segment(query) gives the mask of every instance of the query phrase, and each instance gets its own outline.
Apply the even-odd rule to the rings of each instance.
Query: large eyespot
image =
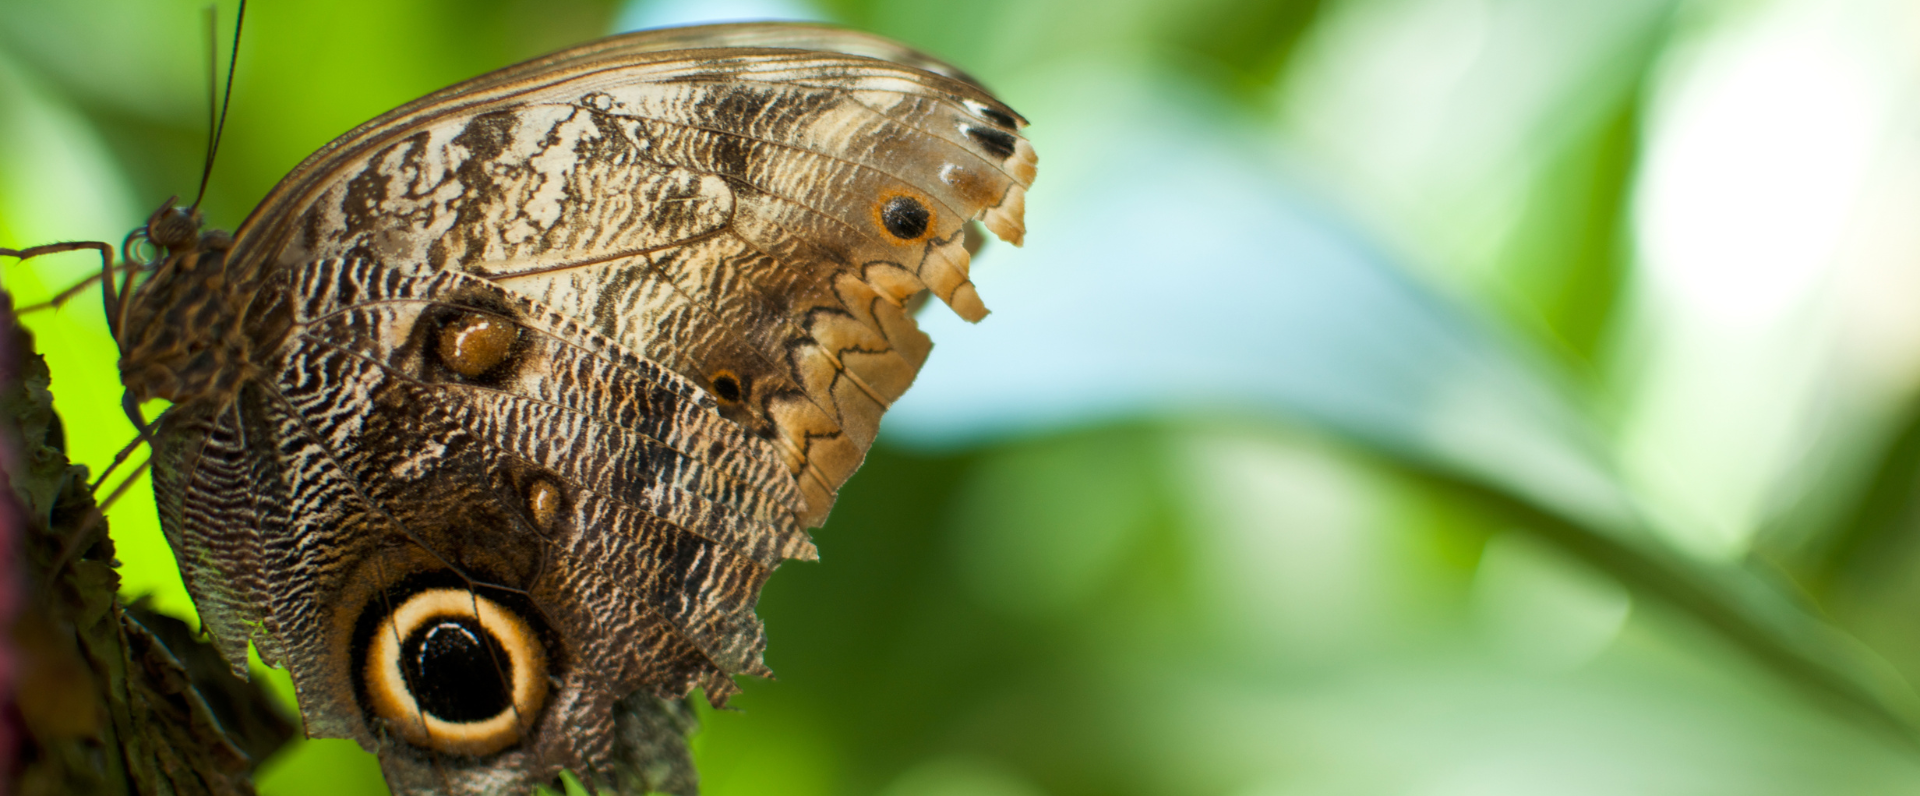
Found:
[[[429,588],[410,595],[380,623],[366,646],[363,679],[370,710],[411,744],[436,751],[479,756],[495,753],[515,744],[531,726],[543,704],[548,684],[547,659],[542,641],[522,617],[493,600],[464,588]]]

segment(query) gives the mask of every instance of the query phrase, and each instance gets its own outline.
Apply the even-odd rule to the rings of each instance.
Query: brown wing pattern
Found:
[[[763,674],[764,633],[752,610],[762,585],[781,560],[814,556],[808,536],[873,441],[882,412],[908,388],[931,348],[906,307],[924,289],[972,321],[986,314],[969,280],[963,226],[975,220],[1015,243],[1035,162],[1016,115],[952,68],[878,38],[813,26],[743,25],[621,36],[488,75],[412,103],[342,137],[297,168],[238,231],[220,266],[231,284],[260,285],[243,319],[254,346],[230,400],[176,406],[156,447],[163,519],[209,630],[238,670],[248,641],[293,675],[310,735],[357,738],[379,753],[396,793],[520,792],[567,767],[619,792],[692,792],[683,700],[695,686],[722,703],[736,673]]]

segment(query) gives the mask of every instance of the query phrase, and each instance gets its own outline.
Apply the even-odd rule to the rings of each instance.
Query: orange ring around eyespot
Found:
[[[908,245],[925,241],[933,237],[938,227],[939,216],[928,196],[912,190],[897,188],[883,191],[870,208],[873,222],[886,239],[898,245]],[[918,204],[927,214],[926,226],[919,234],[910,238],[897,237],[888,226],[885,217],[885,209],[897,198],[907,198]]]
[[[480,756],[496,753],[518,742],[545,700],[547,685],[545,652],[540,640],[523,619],[488,598],[463,589],[437,588],[415,593],[383,620],[375,633],[364,666],[367,694],[374,712],[413,745],[442,752]],[[450,722],[423,711],[410,691],[400,667],[400,643],[414,630],[430,620],[445,617],[475,619],[509,656],[512,670],[511,706],[486,720],[462,723]]]

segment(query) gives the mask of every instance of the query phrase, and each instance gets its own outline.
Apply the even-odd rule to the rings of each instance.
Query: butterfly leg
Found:
[[[128,273],[123,284],[116,289],[113,279],[115,275],[141,269],[145,264],[136,262],[125,262],[115,266],[112,245],[98,240],[49,244],[19,250],[0,248],[0,257],[12,257],[22,261],[36,257],[72,251],[91,250],[99,252],[102,258],[101,271],[62,291],[49,300],[18,310],[23,313],[60,306],[97,281],[103,285],[107,321],[116,341],[119,341],[119,330],[127,309],[132,275]],[[144,227],[134,234],[144,233]]]
[[[37,257],[66,252],[92,249],[99,252],[109,267],[111,266],[113,251],[111,244],[99,241],[79,241],[48,244],[18,250],[4,248],[0,248],[0,257],[12,257],[22,261]]]
[[[21,312],[28,312],[50,307],[58,307],[113,270],[113,249],[111,244],[98,241],[85,241],[48,244],[19,250],[0,248],[0,257],[10,257],[23,261],[37,257],[73,251],[88,250],[98,251],[103,259],[102,273],[91,276],[74,286],[62,291],[51,299],[21,310]]]
[[[145,438],[148,427],[139,404],[131,391],[124,391],[122,397],[122,404],[123,410],[136,429],[141,432],[141,436]]]

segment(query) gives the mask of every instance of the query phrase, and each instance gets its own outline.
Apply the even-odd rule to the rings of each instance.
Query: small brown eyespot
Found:
[[[552,527],[561,509],[563,497],[559,486],[544,477],[532,482],[526,489],[526,497],[527,509],[537,528],[545,532]]]
[[[546,652],[539,637],[521,616],[490,599],[463,588],[429,588],[411,595],[380,623],[368,646],[362,672],[372,713],[412,745],[440,752],[480,756],[496,753],[517,743],[531,727],[544,702],[548,685]]]
[[[437,351],[441,360],[451,370],[467,378],[477,378],[497,369],[511,356],[520,331],[518,326],[490,315],[469,312],[445,322],[438,331]]]

